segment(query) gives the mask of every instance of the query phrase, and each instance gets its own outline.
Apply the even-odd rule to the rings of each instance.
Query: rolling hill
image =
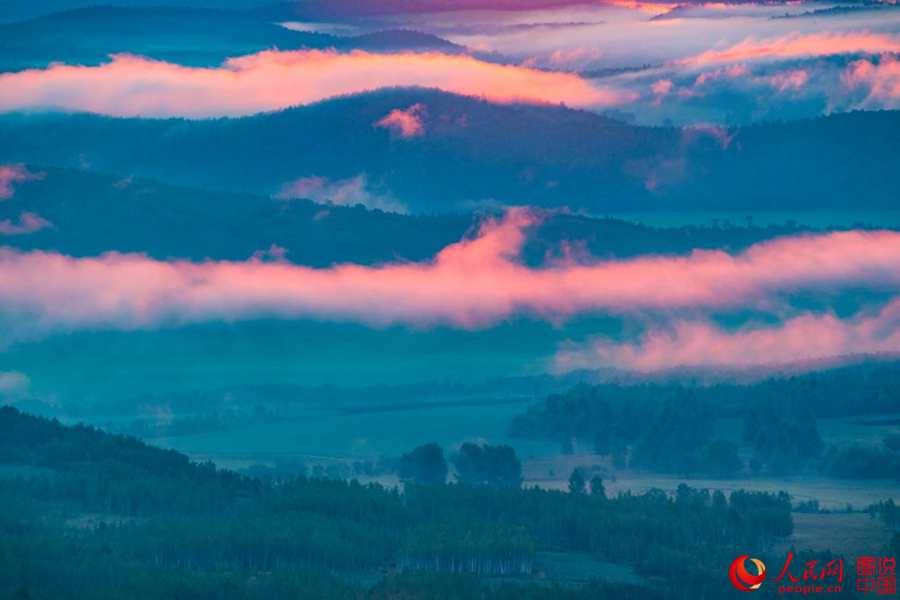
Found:
[[[30,171],[41,174],[41,178],[18,185],[14,195],[0,203],[0,221],[16,222],[22,213],[37,214],[51,225],[30,234],[0,236],[0,244],[26,250],[51,250],[74,256],[94,256],[110,251],[143,253],[162,260],[171,258],[245,260],[274,246],[284,250],[287,261],[321,267],[337,263],[374,264],[398,260],[430,260],[440,250],[472,233],[483,215],[476,213],[404,215],[362,207],[326,205],[305,199],[283,200],[255,194],[223,192],[167,184],[141,177],[118,177],[89,171],[31,166]],[[563,212],[549,213],[529,237],[523,256],[532,265],[559,254],[564,244],[580,248],[596,257],[626,257],[644,253],[684,253],[696,248],[720,248],[738,250],[766,238],[799,232],[799,226],[750,227],[744,222],[716,227],[652,227],[614,218],[596,218]]]
[[[394,199],[411,211],[424,213],[465,211],[474,207],[519,204],[580,209],[596,213],[653,210],[822,210],[895,208],[900,191],[900,157],[894,149],[900,130],[900,112],[860,112],[787,123],[774,122],[727,130],[713,127],[681,128],[632,126],[594,113],[557,106],[500,105],[430,90],[394,89],[347,97],[278,112],[234,119],[121,119],[82,114],[33,113],[0,115],[0,162],[26,162],[45,166],[89,168],[123,176],[144,176],[175,184],[246,193],[273,195],[294,179],[316,176],[335,182],[363,175],[372,192]],[[405,138],[375,124],[392,111],[417,105],[421,113],[423,135]]]
[[[395,29],[342,36],[310,31],[299,31],[286,28],[273,21],[261,19],[248,13],[214,8],[91,6],[53,13],[18,22],[0,25],[0,72],[44,67],[54,62],[85,65],[95,65],[108,61],[111,54],[129,53],[190,66],[207,67],[220,66],[227,58],[251,54],[273,48],[284,50],[333,48],[342,51],[358,50],[389,52],[401,50],[422,51],[461,52],[462,48],[438,37],[414,31]]]

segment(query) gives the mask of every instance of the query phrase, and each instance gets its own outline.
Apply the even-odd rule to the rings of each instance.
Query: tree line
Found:
[[[482,588],[485,578],[518,579],[522,597],[545,597],[546,584],[538,584],[534,576],[542,552],[578,553],[629,566],[648,583],[642,588],[599,581],[586,587],[594,596],[571,590],[569,597],[631,598],[678,590],[685,597],[700,597],[717,588],[711,574],[721,571],[720,559],[740,548],[764,547],[791,533],[790,499],[784,494],[735,492],[729,496],[683,486],[673,496],[659,490],[608,498],[600,482],[586,483],[572,493],[521,487],[514,454],[502,448],[473,445],[450,458],[467,481],[407,481],[402,489],[351,481],[298,477],[265,481],[241,476],[132,439],[81,426],[69,427],[6,407],[0,411],[0,597],[264,597],[306,589],[302,597],[452,597],[449,591],[474,586],[480,590],[474,597],[505,597],[493,587]],[[353,578],[360,573],[374,574],[375,585]],[[427,456],[434,448],[408,453]]]
[[[732,477],[744,474],[820,473],[835,477],[857,479],[882,478],[900,479],[900,441],[890,434],[878,443],[826,445],[819,431],[820,418],[887,415],[900,411],[900,397],[895,393],[900,381],[900,364],[881,362],[840,368],[825,372],[789,377],[775,376],[754,383],[701,385],[680,382],[581,384],[564,393],[552,394],[511,421],[511,435],[523,438],[557,440],[563,452],[572,453],[576,445],[589,447],[595,454],[610,456],[615,467],[630,467],[688,476]],[[721,419],[737,419],[741,424],[741,438],[721,436]]]

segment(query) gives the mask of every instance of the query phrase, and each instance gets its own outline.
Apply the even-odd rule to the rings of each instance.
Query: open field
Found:
[[[785,552],[792,547],[799,549],[810,549],[820,551],[828,550],[845,556],[873,555],[882,550],[890,541],[892,532],[883,522],[863,513],[793,513],[794,533],[774,550]]]
[[[640,493],[655,487],[672,492],[682,481],[694,487],[727,492],[740,488],[767,492],[788,491],[795,501],[818,500],[823,509],[844,511],[849,503],[856,510],[891,497],[900,502],[900,486],[892,480],[838,480],[815,476],[767,476],[720,479],[701,477],[691,478],[614,468],[608,458],[594,455],[580,448],[577,454],[561,455],[557,443],[528,441],[508,437],[508,423],[528,405],[527,398],[517,402],[444,402],[415,409],[371,411],[311,408],[298,418],[270,423],[249,424],[241,428],[149,440],[154,444],[177,449],[197,459],[211,460],[222,466],[239,469],[253,464],[300,463],[311,465],[395,457],[418,445],[435,441],[451,454],[463,440],[513,445],[522,460],[525,484],[566,490],[568,477],[575,467],[584,467],[604,478],[607,492],[614,495],[624,491]],[[842,445],[852,443],[879,444],[885,435],[899,430],[892,417],[822,419],[820,426],[824,443]],[[722,431],[730,439],[739,437],[737,420],[724,420]],[[743,458],[749,458],[749,449],[742,449]]]
[[[566,583],[582,583],[592,579],[601,579],[617,583],[636,584],[644,583],[644,580],[635,573],[633,568],[599,560],[587,554],[554,552],[538,552],[535,558],[536,577]]]
[[[642,493],[655,487],[672,493],[682,482],[700,489],[721,490],[726,493],[739,489],[770,492],[787,491],[795,501],[818,500],[822,508],[828,510],[845,510],[849,503],[855,509],[861,509],[873,503],[890,498],[900,501],[900,488],[895,481],[887,480],[839,480],[816,476],[773,477],[769,476],[722,479],[699,477],[687,477],[613,468],[609,461],[593,455],[572,455],[552,457],[527,462],[523,467],[526,483],[550,489],[567,489],[569,476],[574,468],[583,468],[602,477],[608,495],[616,495],[622,492]]]
[[[474,404],[470,402],[450,403],[413,410],[376,411],[370,412],[322,408],[311,408],[292,420],[253,424],[238,428],[198,434],[147,440],[154,444],[173,448],[193,456],[203,456],[214,461],[250,459],[255,461],[278,460],[359,459],[397,456],[421,444],[435,442],[451,449],[465,441],[513,444],[522,457],[544,457],[556,448],[555,444],[510,439],[508,435],[509,423],[513,416],[523,411],[530,401],[526,399],[519,402]]]

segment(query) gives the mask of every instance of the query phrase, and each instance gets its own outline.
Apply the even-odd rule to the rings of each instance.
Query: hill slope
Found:
[[[439,215],[403,215],[355,206],[322,205],[305,199],[282,200],[254,194],[222,192],[164,184],[150,178],[111,176],[87,171],[30,166],[41,178],[19,184],[14,195],[0,203],[0,222],[18,223],[23,213],[33,213],[51,225],[30,234],[0,236],[0,244],[27,250],[51,250],[74,256],[94,256],[110,251],[145,253],[159,259],[181,258],[242,260],[276,246],[289,261],[318,267],[347,262],[370,264],[399,260],[429,261],[438,251],[472,233],[484,215],[470,212]],[[549,255],[558,255],[565,243],[599,257],[625,257],[647,253],[682,253],[698,248],[741,249],[760,240],[801,231],[797,226],[750,227],[741,219],[735,226],[656,228],[621,220],[560,213],[545,215],[541,225],[530,232],[524,255],[529,263],[539,263]]]
[[[900,157],[893,148],[900,133],[900,112],[850,113],[801,122],[765,124],[727,131],[711,128],[652,128],[627,125],[593,113],[546,106],[502,105],[427,90],[386,90],[253,117],[199,121],[107,118],[92,115],[18,114],[0,116],[0,160],[66,167],[84,167],[120,174],[152,177],[173,183],[233,191],[272,194],[296,178],[318,176],[337,181],[364,175],[373,192],[392,198],[416,212],[454,211],[483,204],[526,204],[580,208],[596,212],[661,209],[753,210],[894,208],[900,193]],[[406,139],[375,124],[392,111],[419,104],[424,134]]]

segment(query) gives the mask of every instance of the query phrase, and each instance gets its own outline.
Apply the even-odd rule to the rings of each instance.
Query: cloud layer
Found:
[[[140,255],[111,253],[92,258],[73,258],[49,252],[0,251],[0,322],[32,325],[37,330],[103,327],[129,329],[190,322],[249,319],[261,316],[350,320],[378,326],[400,323],[413,326],[446,325],[465,328],[487,327],[514,315],[525,314],[556,321],[588,312],[626,313],[704,311],[745,308],[778,312],[789,294],[814,291],[825,299],[829,293],[855,287],[892,293],[900,289],[900,233],[855,231],[782,238],[760,243],[735,256],[721,251],[696,251],[686,256],[647,256],[628,260],[577,262],[571,259],[539,267],[528,267],[518,260],[527,228],[537,221],[532,213],[519,209],[484,224],[477,236],[446,247],[431,262],[391,263],[373,267],[348,264],[318,270],[282,262],[158,261]]]
[[[574,74],[546,72],[530,68],[490,63],[469,56],[434,53],[409,53],[375,54],[359,51],[344,54],[333,51],[271,51],[230,59],[219,68],[187,67],[126,54],[112,55],[111,62],[96,66],[51,65],[47,68],[0,74],[0,111],[49,108],[118,116],[173,117],[195,118],[248,115],[386,87],[420,86],[463,95],[483,97],[494,102],[564,103],[576,107],[610,106],[622,103],[632,97],[627,93],[599,87]]]
[[[823,32],[822,33],[796,34],[764,39],[748,38],[725,49],[713,49],[679,61],[682,66],[701,67],[720,64],[764,60],[783,60],[844,54],[876,54],[900,52],[900,36],[889,34],[862,32],[845,32],[841,33]]]
[[[900,300],[895,300],[875,315],[862,315],[844,321],[832,314],[804,314],[787,320],[776,326],[747,326],[732,332],[704,320],[679,320],[670,325],[651,327],[637,343],[625,343],[604,339],[597,339],[585,345],[569,345],[558,352],[553,361],[553,370],[557,372],[608,367],[644,372],[662,371],[679,368],[723,368],[773,367],[790,363],[807,362],[812,366],[817,361],[863,354],[900,354]]]
[[[641,98],[629,107],[649,122],[658,122],[665,118],[684,123],[700,121],[746,123],[768,120],[792,120],[857,109],[893,109],[900,106],[900,64],[896,50],[900,48],[900,35],[857,33],[851,34],[821,33],[760,39],[752,38],[722,50],[711,50],[684,60],[670,62],[664,66],[613,78],[622,87],[642,90]]]
[[[891,56],[884,56],[879,62],[863,59],[851,63],[843,73],[842,78],[845,85],[852,90],[862,89],[866,97],[856,106],[868,108],[885,108],[894,109],[900,107],[900,61]]]

